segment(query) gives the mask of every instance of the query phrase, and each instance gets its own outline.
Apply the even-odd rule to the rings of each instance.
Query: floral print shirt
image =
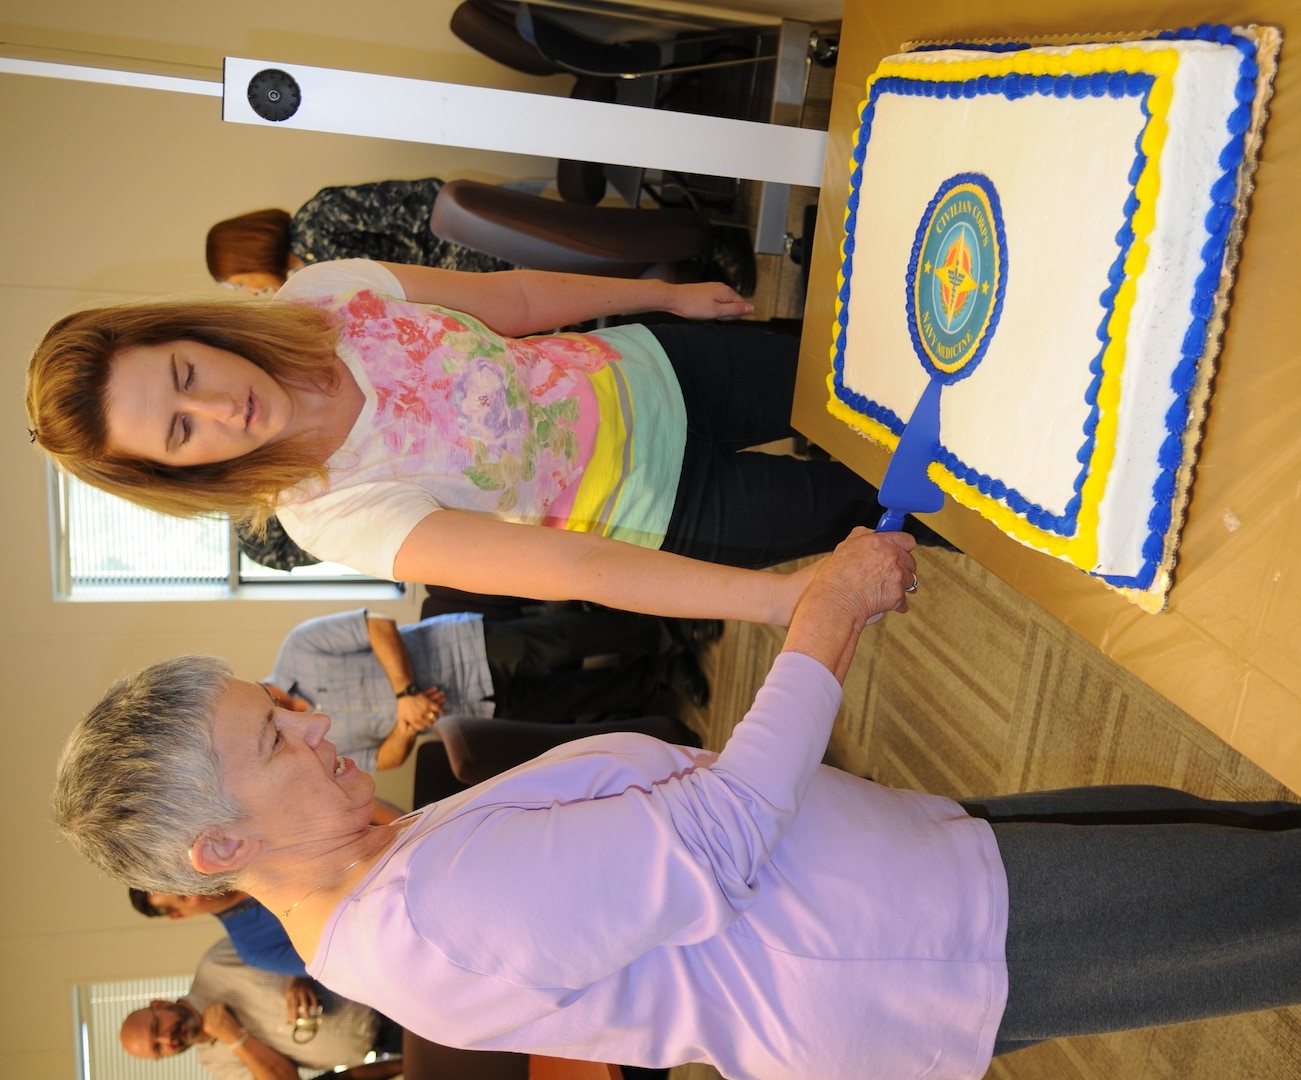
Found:
[[[365,393],[366,402],[345,444],[328,460],[329,489],[311,482],[287,494],[277,513],[290,534],[312,553],[378,576],[392,576],[392,561],[406,536],[429,512],[446,507],[477,511],[508,520],[591,532],[658,548],[672,510],[685,440],[685,411],[676,379],[659,343],[644,327],[630,326],[584,334],[561,333],[516,339],[499,336],[471,316],[402,299],[400,285],[384,267],[358,259],[301,270],[279,296],[318,304],[339,327],[338,353]]]

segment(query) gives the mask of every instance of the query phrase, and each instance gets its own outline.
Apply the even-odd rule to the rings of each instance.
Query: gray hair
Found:
[[[239,821],[241,812],[222,790],[212,735],[213,711],[233,672],[224,659],[194,654],[156,663],[114,684],[101,701],[77,724],[64,747],[57,767],[53,806],[55,822],[81,853],[114,878],[147,891],[181,894],[211,894],[233,889],[236,874],[203,874],[193,868],[189,855],[192,844],[205,832]]]

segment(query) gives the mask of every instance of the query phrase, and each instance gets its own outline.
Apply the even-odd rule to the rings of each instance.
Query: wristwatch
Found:
[[[395,697],[399,699],[405,697],[412,696],[412,697],[421,695],[423,691],[416,683],[412,682],[406,686],[403,690],[396,692]]]

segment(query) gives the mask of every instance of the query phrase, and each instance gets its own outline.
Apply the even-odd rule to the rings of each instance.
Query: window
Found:
[[[188,992],[191,977],[187,975],[91,984],[73,988],[74,1033],[78,1080],[211,1080],[193,1052],[157,1060],[139,1060],[125,1054],[119,1043],[118,1032],[127,1014],[138,1008],[147,1007],[152,999],[174,1000]]]
[[[281,571],[261,566],[242,552],[226,517],[183,519],[158,514],[89,486],[52,468],[50,489],[55,595],[66,600],[204,600],[234,598],[302,598],[346,594],[358,599],[376,599],[399,594],[401,586],[363,575],[336,563],[322,563]]]

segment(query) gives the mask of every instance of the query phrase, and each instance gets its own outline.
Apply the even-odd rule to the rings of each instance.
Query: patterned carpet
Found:
[[[1158,783],[1217,798],[1293,798],[1285,788],[966,556],[926,549],[918,555],[920,588],[908,617],[888,617],[863,634],[826,761],[887,784],[959,796],[1108,783]],[[1014,1080],[1237,1080],[1292,1080],[1301,1075],[1301,1012],[1300,1008],[1166,1028],[1046,1043],[995,1061],[987,1076]],[[732,725],[742,716],[782,642],[780,629],[729,622],[723,639],[705,659],[715,693],[709,708],[688,718],[712,749],[721,746]],[[705,1066],[673,1069],[672,1080],[708,1080],[718,1074]]]

